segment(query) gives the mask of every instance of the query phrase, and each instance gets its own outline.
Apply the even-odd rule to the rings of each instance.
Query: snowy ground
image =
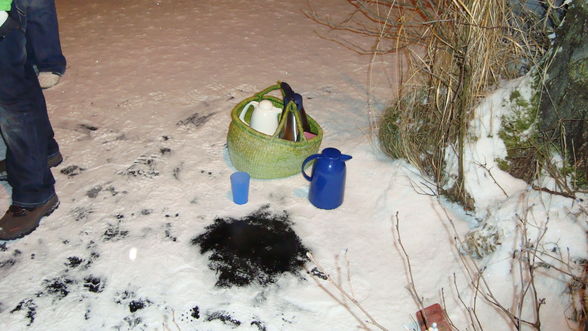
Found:
[[[61,207],[32,234],[18,241],[0,243],[0,330],[356,330],[359,323],[308,275],[284,275],[274,285],[216,289],[216,274],[207,267],[208,261],[190,241],[217,217],[243,217],[268,204],[274,213],[287,211],[299,236],[325,270],[340,282],[378,322],[389,330],[404,330],[418,309],[406,288],[408,278],[401,253],[394,243],[392,224],[397,214],[403,243],[410,257],[415,284],[426,305],[440,302],[442,289],[451,319],[462,329],[468,327],[466,314],[456,298],[456,288],[467,302],[471,294],[453,239],[454,233],[443,210],[447,210],[461,236],[483,217],[500,229],[502,242],[495,254],[479,262],[488,267],[486,277],[507,309],[516,303],[512,253],[521,234],[514,230],[517,216],[526,217],[536,226],[550,220],[545,240],[560,249],[572,261],[586,256],[586,199],[582,201],[537,192],[491,167],[492,158],[485,163],[502,185],[504,193],[482,171],[471,170],[473,175],[487,178],[471,188],[480,192],[479,214],[469,215],[422,192],[424,180],[402,161],[393,161],[380,154],[370,141],[366,101],[369,60],[315,34],[325,30],[302,15],[306,1],[262,0],[105,0],[94,2],[79,0],[58,0],[63,50],[69,61],[62,83],[45,92],[50,115],[65,161],[54,170]],[[236,206],[230,199],[229,176],[233,171],[225,146],[230,111],[237,102],[282,79],[305,97],[306,110],[324,127],[323,147],[335,147],[354,158],[347,162],[347,188],[344,205],[333,211],[316,210],[307,200],[308,182],[301,176],[272,180],[252,180],[249,204]],[[544,330],[566,330],[564,311],[570,312],[562,275],[550,269],[537,282],[540,297],[547,299],[541,313]],[[376,67],[375,105],[382,104],[395,76],[387,71],[393,58],[385,58]],[[477,313],[486,329],[507,330],[504,317],[481,302]],[[349,5],[343,0],[327,0],[319,2],[326,11],[337,12]],[[0,192],[0,206],[3,211],[10,203],[10,188],[4,183]],[[497,126],[499,110],[480,120],[483,128]],[[497,105],[509,94],[494,97]],[[327,280],[318,283],[333,291]]]

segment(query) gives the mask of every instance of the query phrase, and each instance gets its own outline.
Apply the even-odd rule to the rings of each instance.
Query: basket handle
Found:
[[[278,126],[272,137],[278,137],[280,132],[282,131],[286,124],[289,113],[294,113],[295,118],[296,126],[298,130],[300,139],[299,141],[303,141],[305,142],[308,140],[304,134],[299,112],[294,101],[290,101],[282,112],[281,118]]]
[[[278,127],[272,136],[273,137],[278,137],[280,132],[284,127],[286,123],[288,113],[294,112],[294,114],[296,121],[296,126],[300,135],[300,141],[309,141],[303,133],[304,132],[301,121],[299,112],[296,105],[293,100],[286,105],[282,105],[284,106]],[[283,88],[283,84],[289,89],[289,85],[286,83],[282,84],[279,80],[276,84],[272,85],[261,91],[257,93],[250,99],[258,102],[265,98],[264,96],[272,92],[277,90],[281,90],[282,94],[283,100],[287,92]],[[274,98],[273,96],[269,96],[267,97]]]
[[[254,107],[254,109],[258,107],[259,103],[258,101],[250,101],[250,102],[246,104],[244,108],[242,110],[239,117],[240,120],[247,124],[247,123],[245,120],[245,116],[247,112],[251,105],[255,106]]]

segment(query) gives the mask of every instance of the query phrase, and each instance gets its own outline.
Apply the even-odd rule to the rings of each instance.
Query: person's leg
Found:
[[[48,148],[53,132],[49,122],[44,98],[32,66],[26,64],[25,36],[21,30],[14,30],[0,44],[0,102],[0,129],[7,147],[6,160],[9,184],[13,187],[13,204],[24,207],[32,207],[45,203],[54,193],[54,180],[47,166]]]
[[[54,167],[60,164],[63,159],[59,151],[59,146],[55,140],[53,131],[50,125],[48,125],[47,135],[48,133],[48,162],[50,167]],[[19,0],[19,8],[21,8],[20,13],[27,16],[32,4],[38,4],[39,0]],[[0,160],[0,180],[7,180],[7,175],[6,171],[7,167],[5,160]],[[25,54],[18,54],[19,61],[23,61],[21,57],[25,56],[25,65],[34,65],[28,52]],[[6,77],[2,77],[7,81],[6,85],[19,84],[10,80],[15,80],[8,75]],[[12,17],[18,21],[22,20],[17,13],[17,10],[12,10]],[[24,21],[21,29],[28,31],[29,25],[25,16],[26,27]],[[43,99],[39,101],[44,109],[45,103]],[[49,123],[49,118],[45,119]],[[9,56],[7,52],[5,56]],[[33,99],[29,97],[29,101]],[[42,113],[46,114],[46,110]],[[25,42],[28,46],[28,41]],[[40,96],[42,99],[42,92]],[[3,51],[8,52],[6,49]],[[8,58],[4,59],[8,61]],[[10,70],[6,71],[10,73]]]
[[[25,31],[26,31],[26,8],[25,0],[14,0],[13,11],[18,9],[21,28],[9,32],[4,40],[0,41],[0,129],[6,145],[6,161],[9,183],[12,187],[12,205],[0,221],[0,240],[10,240],[22,237],[33,231],[39,224],[42,217],[51,213],[59,204],[54,188],[54,180],[47,163],[49,141],[53,135],[46,108],[45,100],[33,67],[27,60]]]
[[[59,75],[64,75],[66,68],[66,60],[62,52],[60,41],[57,14],[54,0],[28,0],[27,19],[27,27],[26,32],[27,44],[29,55],[29,60],[36,66],[38,71],[52,73]]]

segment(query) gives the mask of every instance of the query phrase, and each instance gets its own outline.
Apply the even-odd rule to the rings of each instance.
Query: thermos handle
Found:
[[[241,121],[242,121],[247,124],[244,118],[247,112],[247,111],[251,105],[254,105],[254,107],[258,107],[259,103],[260,102],[255,101],[252,101],[245,105],[245,106],[241,112],[239,117]]]
[[[315,159],[319,157],[321,155],[319,154],[313,154],[305,159],[302,165],[302,173],[305,179],[309,180],[307,181],[312,181],[312,177],[307,175],[305,172],[305,167],[306,163],[310,162],[310,161]]]

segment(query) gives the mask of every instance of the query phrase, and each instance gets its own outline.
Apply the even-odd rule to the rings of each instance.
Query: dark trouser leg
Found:
[[[23,30],[13,30],[0,43],[0,127],[7,149],[6,159],[8,176],[8,181],[13,190],[12,196],[13,204],[25,207],[32,207],[40,205],[47,201],[55,194],[54,187],[54,179],[47,165],[48,147],[53,137],[53,132],[48,117],[44,97],[31,64],[27,63],[26,44],[26,38]],[[26,26],[25,18],[21,16],[22,24]],[[16,0],[13,7],[21,2]]]
[[[65,72],[66,66],[66,60],[62,53],[60,42],[57,16],[55,4],[55,0],[25,0],[28,6],[26,15],[27,21],[26,35],[27,39],[27,44],[30,60],[33,64],[37,66],[38,71],[47,72],[52,72],[61,75]]]

